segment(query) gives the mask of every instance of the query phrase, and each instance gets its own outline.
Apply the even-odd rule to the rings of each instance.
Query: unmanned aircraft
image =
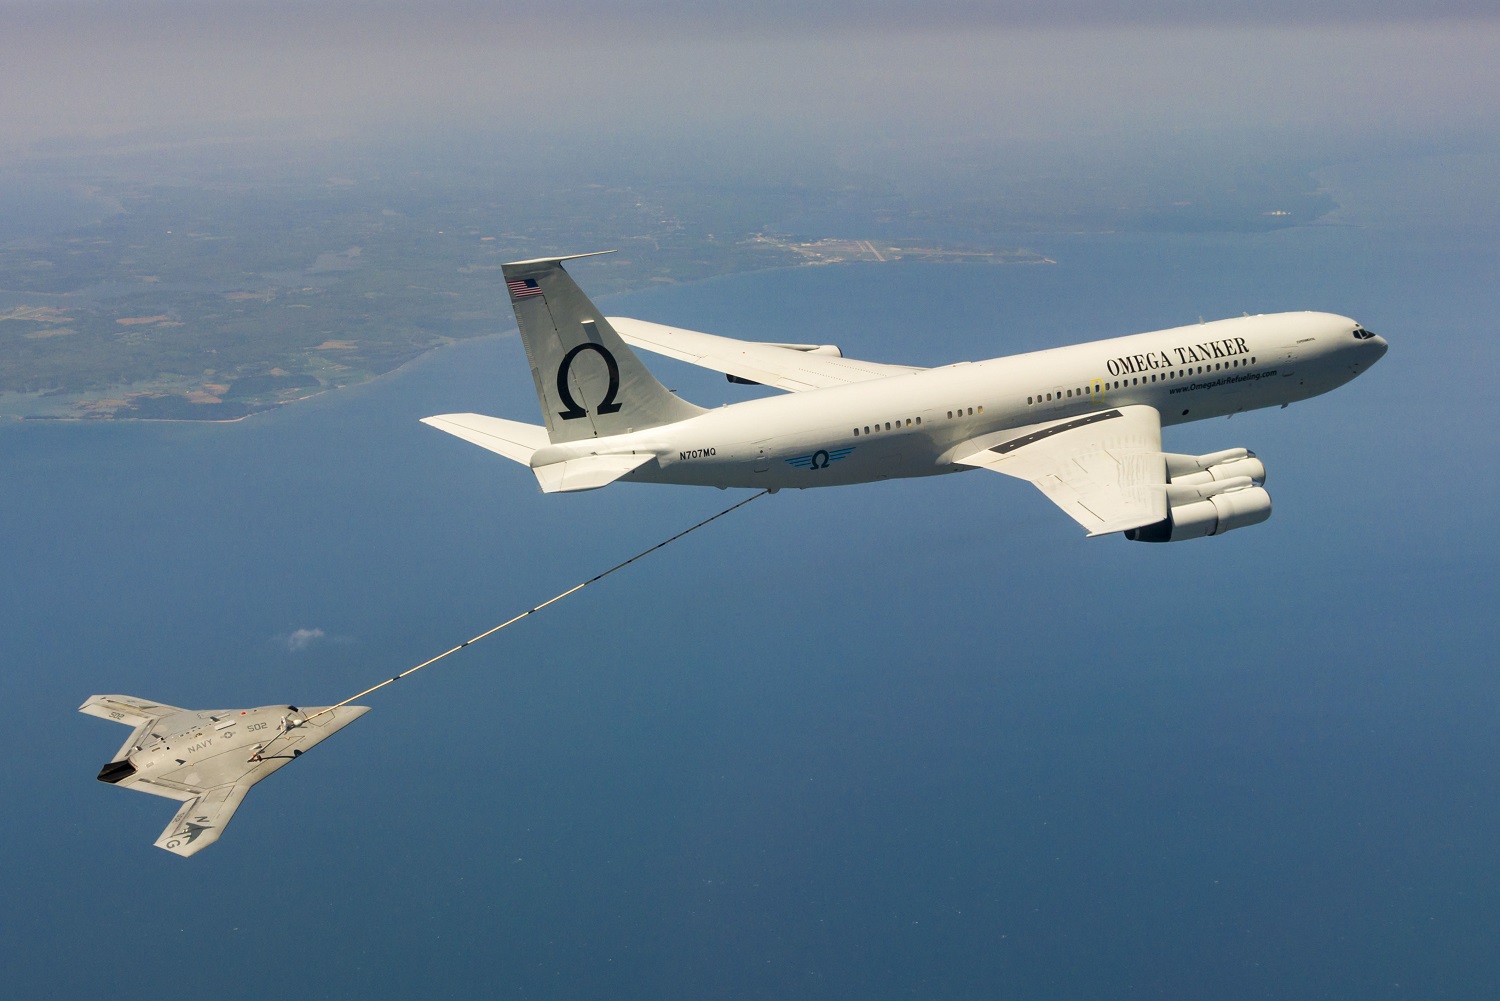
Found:
[[[133,726],[133,732],[97,776],[100,781],[184,802],[155,844],[180,856],[190,856],[216,842],[250,788],[369,710],[360,706],[302,709],[286,706],[204,711],[187,710],[122,695],[94,695],[79,708],[81,712]]]
[[[621,481],[767,489],[821,487],[989,468],[1030,482],[1093,536],[1121,532],[1134,541],[1166,542],[1211,536],[1264,521],[1272,512],[1263,463],[1244,447],[1193,456],[1162,451],[1162,427],[1296,402],[1330,391],[1360,375],[1386,353],[1387,342],[1347,317],[1321,312],[1292,312],[1234,318],[933,369],[851,360],[835,345],[748,342],[635,319],[602,316],[561,265],[586,254],[509,263],[502,267],[546,426],[470,413],[426,417],[423,422],[528,466],[547,493],[588,490]],[[627,344],[721,372],[733,382],[764,384],[790,393],[706,410],[679,398],[655,379]]]

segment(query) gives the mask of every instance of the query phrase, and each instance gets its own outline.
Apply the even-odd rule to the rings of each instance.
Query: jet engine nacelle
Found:
[[[1250,450],[1239,448],[1198,456],[1168,453],[1164,455],[1169,483],[1184,485],[1205,484],[1242,476],[1247,477],[1257,486],[1263,486],[1267,474],[1263,464]]]
[[[1168,518],[1155,524],[1127,531],[1126,536],[1133,541],[1156,542],[1180,541],[1215,535],[1268,520],[1271,512],[1271,499],[1263,487],[1267,473],[1262,462],[1248,449],[1238,448],[1197,456],[1168,453],[1164,455],[1168,480],[1167,493],[1169,507]]]
[[[1170,475],[1170,482],[1174,484],[1189,485],[1206,484],[1238,477],[1248,477],[1255,486],[1262,486],[1266,478],[1266,471],[1262,461],[1252,455],[1215,464],[1206,469],[1179,475]]]
[[[1171,504],[1166,520],[1151,525],[1126,531],[1125,536],[1132,541],[1153,542],[1172,542],[1217,535],[1239,528],[1261,523],[1270,517],[1272,507],[1270,496],[1261,486],[1248,486],[1213,494],[1203,499]]]
[[[766,342],[768,346],[777,347],[812,354],[843,358],[842,350],[836,345],[830,344],[810,344],[775,342]]]

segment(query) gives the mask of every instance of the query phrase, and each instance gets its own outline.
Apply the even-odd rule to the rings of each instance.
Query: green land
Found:
[[[589,293],[604,296],[662,282],[690,282],[748,270],[854,261],[928,260],[995,263],[1051,263],[1043,254],[1016,245],[1017,221],[1000,210],[956,202],[947,216],[912,212],[898,186],[869,180],[776,188],[744,182],[714,193],[698,181],[672,182],[651,174],[606,184],[566,171],[504,171],[476,156],[467,168],[407,152],[319,157],[303,149],[230,147],[192,155],[148,150],[42,157],[20,165],[21,185],[0,195],[18,205],[52,197],[67,208],[56,224],[0,238],[0,415],[28,418],[230,420],[387,373],[437,346],[508,330],[514,323],[498,270],[502,261],[602,249],[620,251],[590,267]],[[1255,226],[1303,223],[1327,207],[1326,198],[1290,189],[1235,209]]]

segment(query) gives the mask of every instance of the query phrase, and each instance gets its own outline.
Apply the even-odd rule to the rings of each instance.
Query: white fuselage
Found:
[[[538,453],[532,465],[596,453],[653,453],[657,458],[621,478],[635,481],[727,487],[806,488],[955,472],[970,468],[952,462],[956,448],[990,433],[1019,434],[1028,426],[1125,405],[1153,406],[1165,426],[1294,402],[1324,393],[1354,378],[1385,352],[1383,339],[1355,337],[1356,321],[1329,313],[1301,312],[1242,317],[937,368],[875,380],[727,405],[681,422],[634,433],[550,446]]]

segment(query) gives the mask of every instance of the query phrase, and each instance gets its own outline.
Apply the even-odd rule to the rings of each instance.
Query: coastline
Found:
[[[516,335],[514,323],[488,334],[444,341],[427,348],[387,371],[333,385],[322,385],[317,391],[267,403],[251,404],[250,411],[232,416],[156,416],[131,414],[128,401],[139,397],[182,400],[181,394],[170,392],[170,384],[137,384],[132,387],[105,387],[96,395],[87,393],[65,394],[71,399],[63,406],[74,407],[106,404],[118,399],[120,406],[112,412],[82,413],[7,413],[19,399],[42,399],[46,394],[0,393],[0,419],[14,423],[37,422],[89,423],[128,422],[214,424],[233,424],[344,389],[367,386],[394,375],[452,345]],[[825,266],[865,263],[930,263],[948,265],[968,264],[989,267],[1005,264],[1056,264],[1051,256],[1037,254],[1030,258],[1021,258],[1017,251],[1004,251],[984,255],[891,257],[875,256],[874,260],[820,257],[781,263],[766,267],[739,269],[672,284],[687,288],[730,277]],[[639,288],[596,297],[599,303],[653,287],[650,283]],[[183,404],[187,406],[215,406],[220,404]]]

